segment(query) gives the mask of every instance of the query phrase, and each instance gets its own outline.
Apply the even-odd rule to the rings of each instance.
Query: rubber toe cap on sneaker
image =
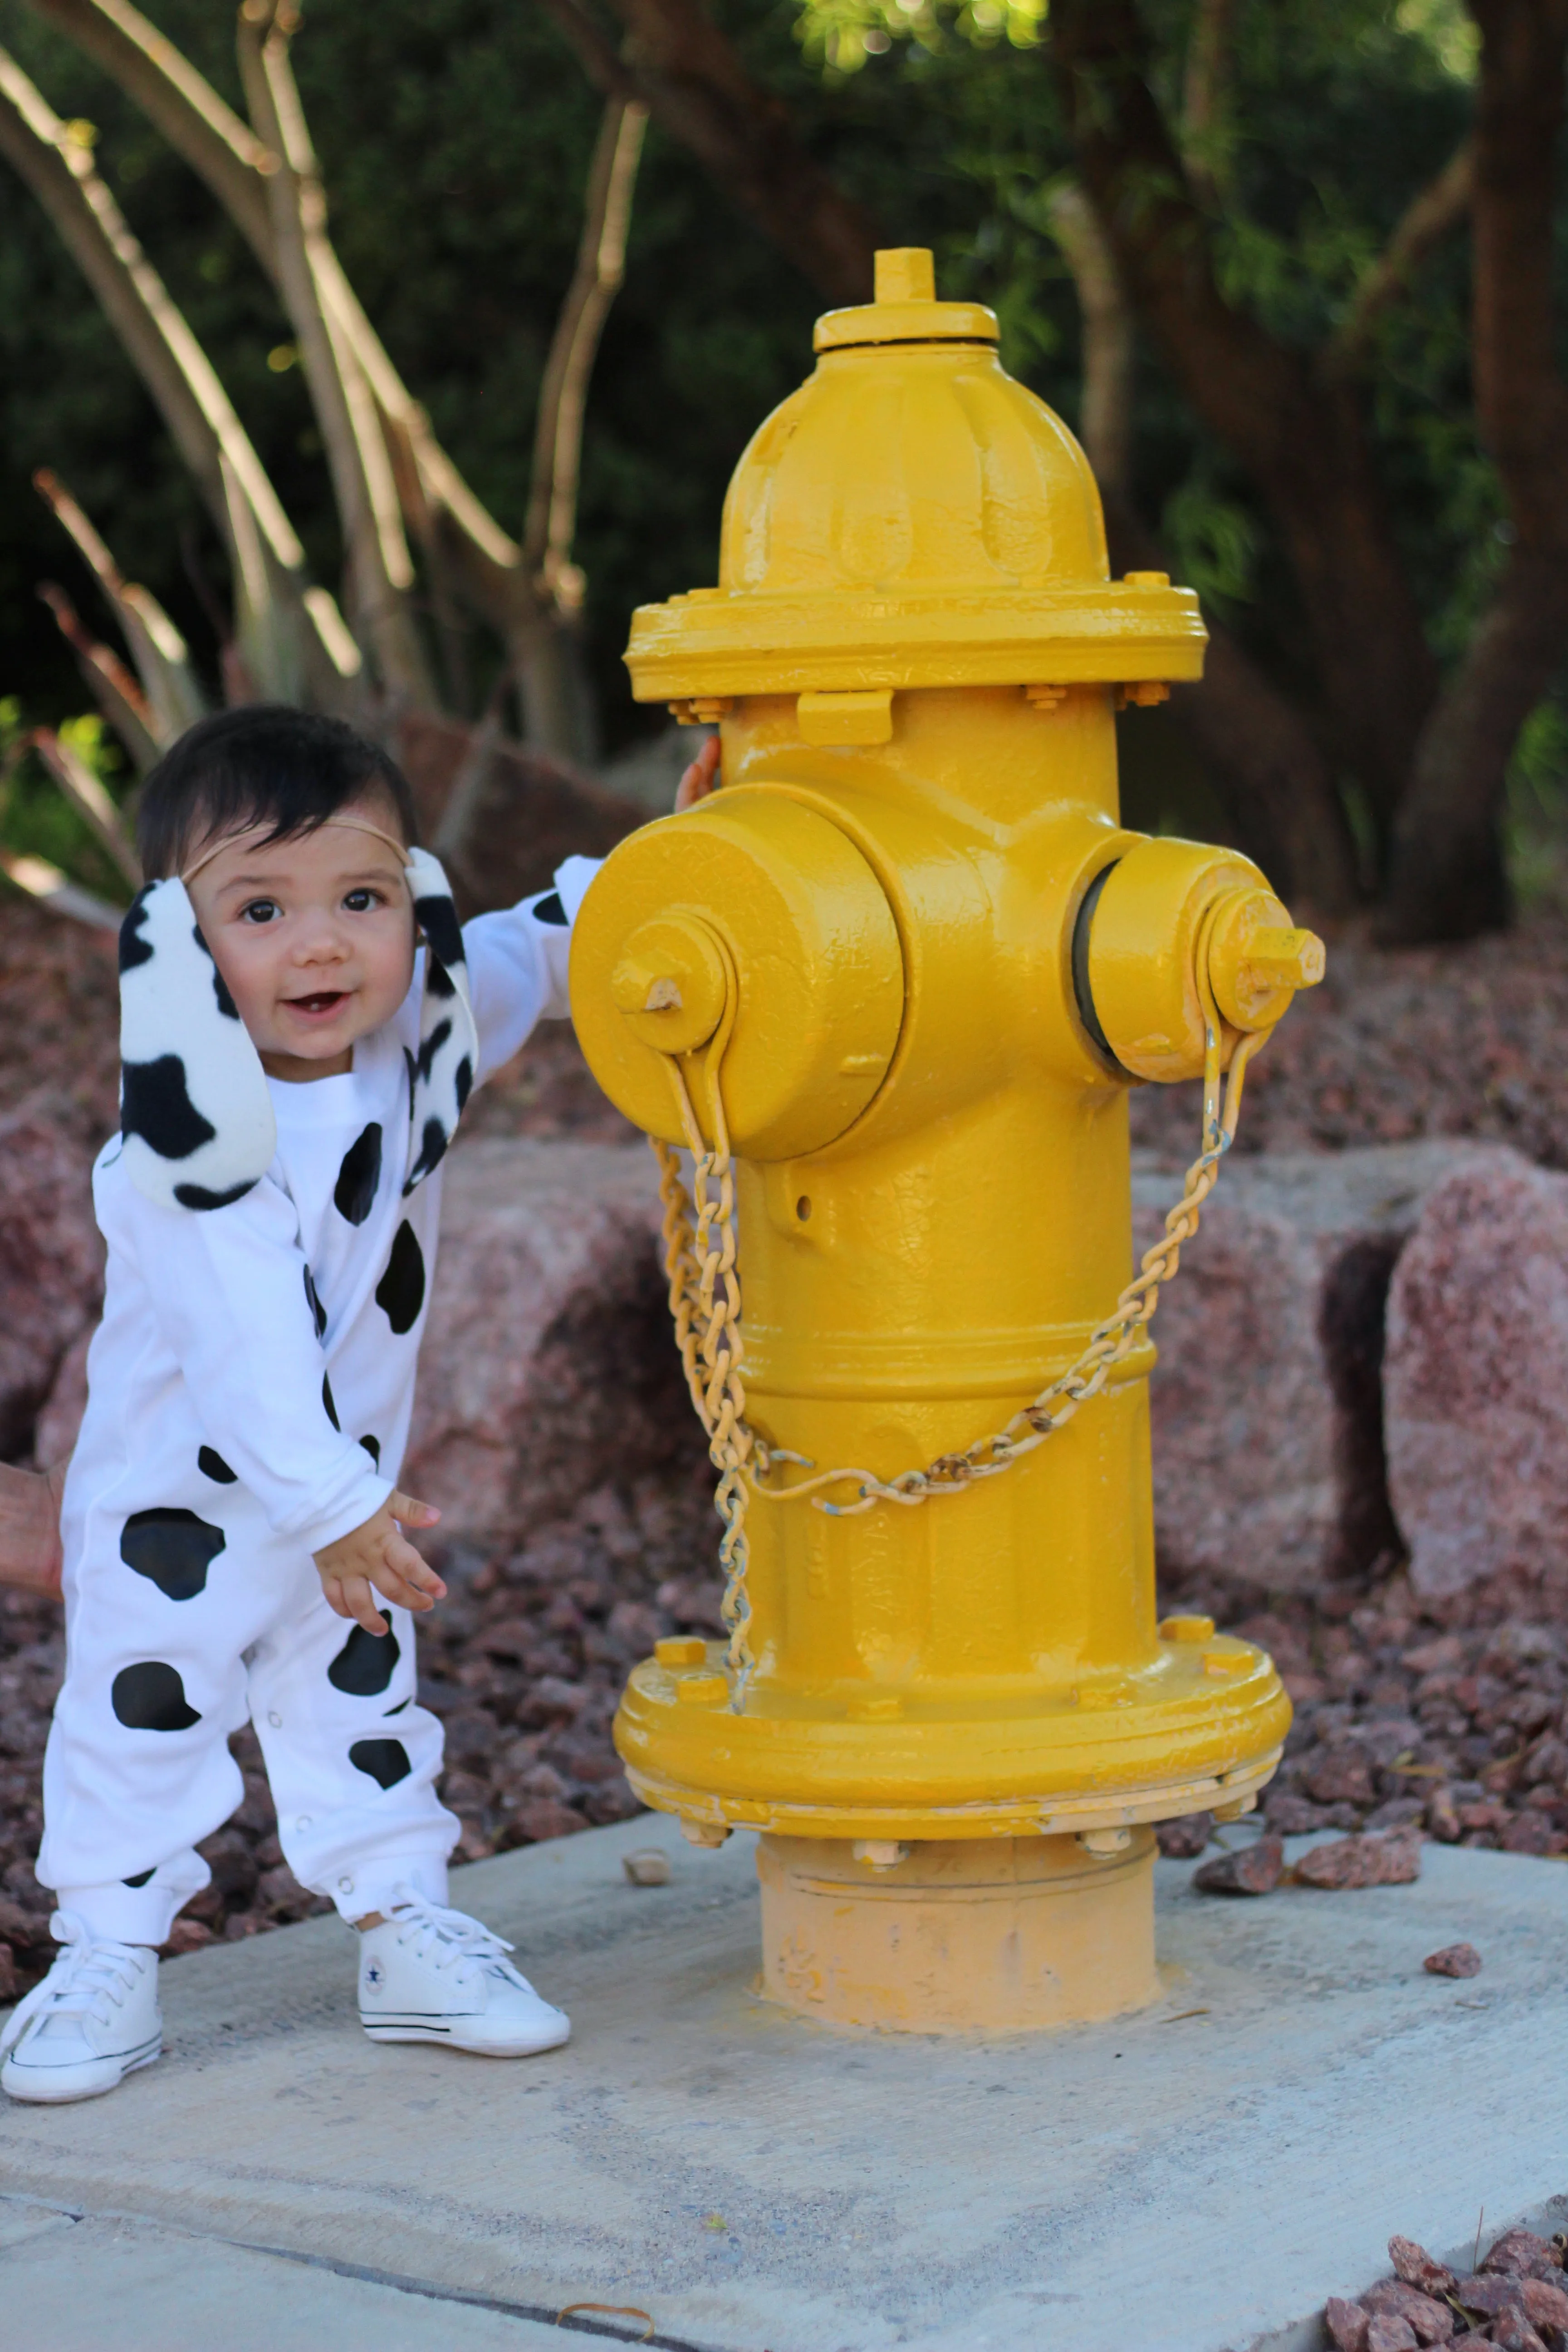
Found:
[[[157,2048],[142,2054],[103,2056],[83,2044],[62,2044],[52,2050],[46,2044],[35,2044],[10,2054],[0,2071],[0,2088],[15,2099],[26,2103],[64,2104],[101,2095],[117,2087],[129,2071],[152,2063],[162,2053]]]

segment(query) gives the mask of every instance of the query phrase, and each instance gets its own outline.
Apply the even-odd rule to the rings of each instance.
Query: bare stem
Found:
[[[581,602],[582,581],[570,561],[574,533],[586,393],[605,318],[624,278],[626,251],[635,184],[647,119],[647,108],[616,96],[606,104],[590,172],[584,221],[574,275],[559,316],[543,379],[536,433],[530,504],[523,537],[523,564],[530,578],[541,573],[542,589],[563,611],[574,612]]]

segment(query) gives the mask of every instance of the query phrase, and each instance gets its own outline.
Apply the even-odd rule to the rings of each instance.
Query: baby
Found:
[[[138,833],[149,877],[121,932],[122,1126],[94,1168],[95,1213],[107,1242],[106,1306],[89,1358],[89,1404],[62,1501],[68,1664],[47,1751],[40,1879],[57,1892],[59,1959],[5,2028],[0,2084],[18,2100],[59,2103],[103,2094],[162,2053],[156,1955],[178,1910],[211,1876],[195,1846],[232,1814],[244,1790],[228,1737],[253,1721],[277,1804],[280,1844],[296,1876],[358,1928],[360,2021],[373,2040],[432,2042],[505,2058],[563,2043],[570,2024],[506,1958],[510,1946],[447,1903],[447,1862],[460,1826],[437,1801],[442,1727],[416,1701],[413,1620],[446,1592],[403,1530],[434,1527],[440,1514],[396,1487],[437,1245],[442,1157],[471,1087],[511,1057],[541,1017],[565,1017],[569,927],[595,867],[570,858],[550,891],[459,928],[440,866],[417,847],[408,786],[386,755],[342,723],[266,706],[227,712],[192,729],[154,768],[142,793]]]

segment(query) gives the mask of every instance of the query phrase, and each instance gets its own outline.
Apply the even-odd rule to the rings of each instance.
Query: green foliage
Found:
[[[346,265],[400,367],[477,489],[511,530],[521,522],[539,382],[559,300],[571,274],[598,102],[542,10],[484,0],[314,0],[294,51]],[[900,243],[932,245],[943,292],[989,300],[1002,316],[1005,362],[1074,423],[1079,367],[1077,299],[1047,222],[1047,199],[1070,163],[1033,0],[716,0],[751,71],[786,101],[812,149]],[[816,295],[679,147],[655,129],[637,190],[625,289],[613,310],[589,401],[577,554],[588,575],[588,662],[612,746],[647,720],[631,707],[619,661],[632,606],[715,578],[718,520],[728,475],[752,429],[807,368]],[[1214,183],[1216,255],[1225,289],[1275,333],[1314,350],[1332,330],[1412,196],[1446,162],[1468,125],[1476,42],[1460,0],[1277,0],[1234,12],[1234,68],[1199,159]],[[130,572],[146,579],[210,663],[200,578],[220,582],[219,551],[164,435],[68,258],[36,206],[6,183],[0,247],[0,676],[40,719],[79,709],[82,688],[33,588],[55,575],[93,613],[79,565],[26,481],[34,465],[52,464],[84,500]],[[319,445],[282,316],[235,231],[141,118],[19,0],[0,0],[0,28],[56,106],[99,126],[100,153],[135,226],[216,362],[325,581],[334,584],[340,554]],[[1468,247],[1460,236],[1429,260],[1379,328],[1363,392],[1388,499],[1438,657],[1449,665],[1465,645],[1504,553],[1502,501],[1476,434],[1468,367]],[[1289,568],[1250,487],[1196,425],[1153,349],[1139,356],[1135,466],[1138,503],[1165,531],[1175,564],[1274,673],[1300,688],[1301,629]],[[150,0],[156,20],[237,103],[229,11],[199,0]],[[1194,0],[1144,0],[1159,96],[1179,119]],[[1568,753],[1556,719],[1537,720],[1520,773],[1563,773]],[[474,693],[494,651],[475,639]]]
[[[0,850],[44,858],[110,903],[125,904],[129,896],[126,884],[84,820],[63,796],[27,740],[32,730],[19,696],[0,697]],[[66,719],[56,731],[119,800],[122,801],[129,780],[127,767],[114,739],[96,712]],[[0,892],[12,887],[0,880]]]

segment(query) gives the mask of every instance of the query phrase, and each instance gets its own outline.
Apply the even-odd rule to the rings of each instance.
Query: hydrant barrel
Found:
[[[765,1987],[775,1999],[836,2021],[929,2029],[1062,2023],[1152,1998],[1152,1822],[1187,1811],[1246,1810],[1277,1763],[1290,1708],[1269,1659],[1194,1617],[1156,1624],[1147,1384],[1154,1350],[1140,1335],[1067,1426],[990,1475],[893,1487],[910,1470],[959,1461],[1077,1361],[1131,1275],[1127,1101],[1133,1084],[1196,1076],[1209,1045],[1226,1061],[1321,971],[1321,950],[1238,853],[1131,835],[1118,822],[1114,709],[1198,671],[1205,639],[1194,600],[1157,574],[1110,582],[1094,479],[1067,428],[1000,368],[990,312],[933,299],[928,256],[880,256],[877,302],[819,322],[817,371],[753,437],[727,500],[720,585],[637,613],[627,658],[637,695],[721,723],[722,789],[619,845],[589,892],[573,938],[573,1013],[595,1074],[627,1115],[670,1144],[693,1116],[712,1145],[721,1110],[735,1156],[746,1423],[763,1448],[750,1472],[747,1671],[727,1671],[724,1644],[668,1643],[632,1673],[616,1733],[634,1789],[708,1843],[742,1825],[762,1831]],[[844,1478],[802,1500],[787,1491],[832,1469]]]

